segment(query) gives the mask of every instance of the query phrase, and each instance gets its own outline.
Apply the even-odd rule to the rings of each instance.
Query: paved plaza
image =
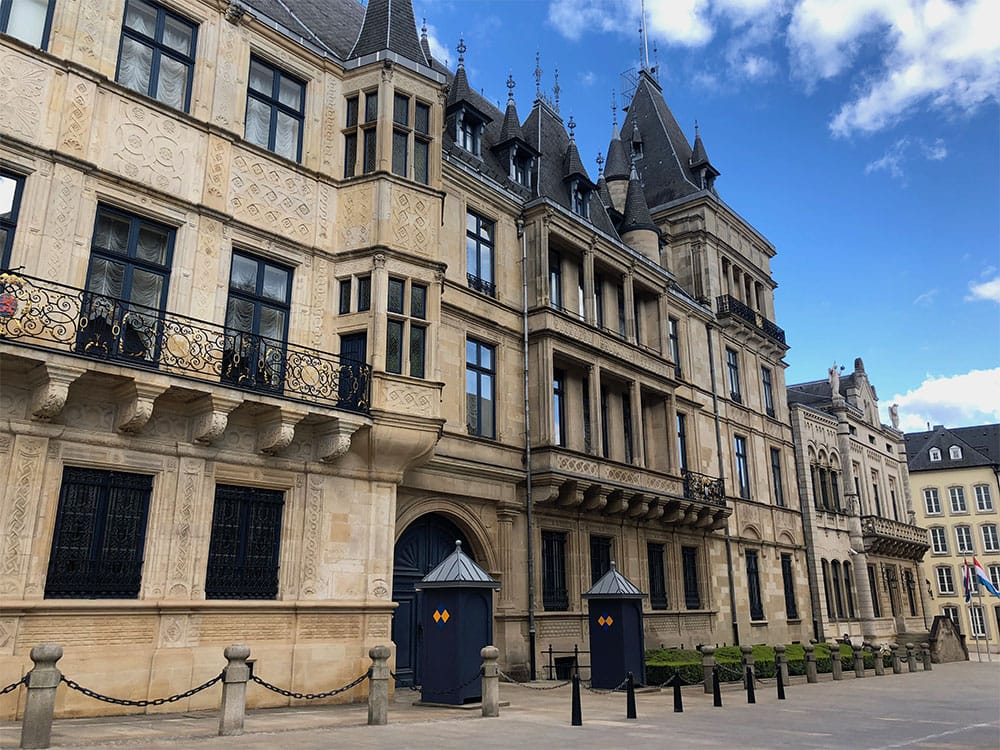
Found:
[[[683,689],[684,713],[673,713],[672,690],[637,693],[637,720],[626,720],[625,694],[582,693],[583,727],[570,727],[571,689],[537,690],[506,684],[501,687],[501,700],[508,702],[497,719],[482,719],[478,710],[443,709],[412,706],[416,693],[399,690],[390,709],[390,725],[367,727],[367,706],[310,706],[252,711],[247,716],[245,735],[225,738],[215,736],[219,717],[213,712],[56,720],[51,746],[79,749],[130,747],[154,749],[211,748],[326,750],[333,746],[352,748],[427,748],[453,750],[481,747],[538,747],[546,750],[573,747],[579,750],[666,746],[683,748],[736,747],[741,749],[814,748],[888,749],[893,748],[979,748],[992,750],[1000,746],[1000,662],[936,664],[933,671],[876,677],[870,670],[862,680],[845,671],[843,682],[821,674],[819,684],[806,684],[803,678],[793,678],[785,701],[778,701],[773,679],[758,686],[755,705],[749,705],[739,685],[723,686],[723,708],[716,708],[698,685]],[[17,748],[19,736],[17,723],[0,723],[0,748]]]

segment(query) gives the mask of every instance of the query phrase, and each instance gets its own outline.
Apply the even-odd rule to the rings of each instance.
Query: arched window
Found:
[[[936,447],[929,448],[929,461],[936,462],[941,461],[942,456],[940,449]]]
[[[956,445],[952,445],[949,449],[949,458],[952,460],[958,460],[962,459],[962,450],[960,446]]]
[[[841,577],[841,565],[839,561],[833,561],[831,564],[831,578],[835,604],[838,619],[844,619],[845,615],[844,610]]]

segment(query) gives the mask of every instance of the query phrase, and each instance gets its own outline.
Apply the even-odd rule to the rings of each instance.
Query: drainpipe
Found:
[[[714,362],[714,349],[711,323],[706,323],[714,418],[717,446],[719,478],[725,488],[725,463],[723,457],[723,449],[719,403],[717,392],[716,372]],[[740,645],[739,628],[736,609],[735,588],[730,527],[728,517],[725,529],[725,545],[730,605],[732,620],[733,641],[735,645]]]
[[[521,244],[522,282],[523,372],[523,391],[525,430],[526,511],[527,540],[528,614],[528,623],[530,666],[530,678],[533,682],[536,678],[535,581],[534,564],[532,476],[529,386],[528,317],[526,236],[523,215],[517,218],[517,231]]]

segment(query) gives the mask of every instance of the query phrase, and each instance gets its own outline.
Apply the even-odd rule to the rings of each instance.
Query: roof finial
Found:
[[[616,132],[617,130],[617,101],[615,89],[612,89],[612,103],[613,121],[613,125]]]
[[[567,126],[569,130],[570,139],[575,142],[575,135],[574,130],[575,132],[576,125],[575,121],[572,115],[571,115],[568,122]]]
[[[460,40],[458,45],[457,50],[459,54],[458,63],[458,67],[464,67],[464,55],[467,50],[467,48],[464,42],[464,35],[460,36]]]
[[[508,78],[506,84],[508,91],[508,102],[514,102],[514,94],[515,82],[512,76],[512,71],[509,71]]]
[[[601,152],[598,152],[597,159],[596,157],[596,162],[598,166],[599,172],[599,176],[603,174],[603,167],[605,160]]]
[[[697,138],[699,134],[699,124],[697,119],[695,119],[694,128],[695,126],[695,137]]]
[[[422,19],[421,34],[421,39],[426,40],[428,36],[428,30],[426,21],[426,17]]]
[[[542,70],[540,67],[540,54],[538,50],[536,50],[536,67],[534,72],[536,83],[536,98],[539,98],[541,94],[541,84]]]
[[[557,113],[559,110],[559,98],[561,90],[559,84],[559,71],[557,66],[554,70],[554,76],[555,82],[553,90],[555,108]]]

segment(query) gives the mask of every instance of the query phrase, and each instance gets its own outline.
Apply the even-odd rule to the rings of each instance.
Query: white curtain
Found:
[[[8,20],[6,33],[31,45],[37,47],[42,47],[44,27],[49,4],[47,0],[13,0]]]

